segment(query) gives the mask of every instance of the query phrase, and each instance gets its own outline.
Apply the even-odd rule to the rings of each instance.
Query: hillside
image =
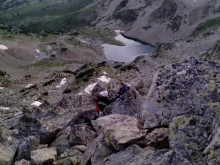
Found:
[[[0,0],[0,165],[146,165],[220,165],[220,31],[220,2],[215,0],[53,0]],[[104,49],[103,44],[126,49],[131,52],[131,46],[115,39],[120,36],[137,46],[132,49],[138,49],[146,43],[151,44],[153,52],[139,55],[131,62],[127,63],[107,60]],[[107,90],[110,104],[99,114],[95,109],[95,100],[102,90]],[[116,97],[122,82],[130,86],[129,90],[121,96]],[[105,102],[97,103],[105,106]]]
[[[78,25],[76,26],[85,25],[89,25],[90,21],[94,19],[95,15],[92,8],[86,8],[86,6],[90,4],[93,0],[79,0],[81,1],[75,0],[43,0],[45,1],[39,0],[22,0],[18,1],[14,0],[6,0],[0,2],[0,23],[5,24],[14,28],[20,29],[24,32],[30,32],[37,33],[43,31],[51,32],[56,31],[61,31],[69,28],[69,26]]]

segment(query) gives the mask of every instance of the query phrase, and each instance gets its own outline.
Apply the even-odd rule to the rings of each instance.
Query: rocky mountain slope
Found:
[[[0,0],[0,136],[0,165],[46,165],[79,165],[141,165],[145,164],[154,165],[220,165],[220,117],[219,90],[220,86],[219,41],[219,8],[220,4],[218,0],[202,0],[198,1],[182,0],[142,0],[138,1],[128,0],[84,0],[80,1],[72,0],[32,0]],[[104,58],[101,43],[121,44],[114,40],[114,29],[124,30],[124,35],[150,43],[156,46],[155,51],[147,56],[140,56],[132,62],[127,64],[109,61]],[[121,81],[131,85],[131,89],[118,100],[109,105],[103,112],[103,117],[98,117],[94,108],[94,99],[99,92],[105,89],[109,91],[109,99],[114,98],[118,90],[118,85]]]
[[[184,164],[218,165],[220,163],[219,156],[219,116],[219,64],[201,59],[191,58],[179,63],[174,63],[161,69],[154,75],[153,82],[149,82],[150,77],[146,76],[147,63],[140,65],[141,59],[133,63],[133,69],[126,70],[127,66],[120,66],[120,68],[103,63],[96,65],[87,65],[61,70],[45,76],[41,80],[31,77],[27,77],[20,83],[11,81],[7,74],[1,73],[1,97],[1,113],[0,126],[1,130],[0,157],[1,164],[37,164],[109,164],[120,165],[125,164],[129,165],[146,164],[173,164],[177,165]],[[92,100],[97,92],[108,86],[111,98],[117,90],[117,85],[122,76],[126,82],[131,82],[132,89],[122,97],[104,110],[104,117],[97,118]],[[141,75],[132,77],[124,77],[124,75],[134,75],[138,73]],[[17,88],[12,89],[9,85],[9,83]],[[18,86],[22,82],[24,86]]]

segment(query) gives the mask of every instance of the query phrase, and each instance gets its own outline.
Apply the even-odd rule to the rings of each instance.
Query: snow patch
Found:
[[[66,85],[67,79],[68,78],[63,78],[60,83],[60,84],[55,87],[57,88],[61,88],[65,83]]]
[[[41,105],[42,105],[42,103],[38,101],[35,101],[30,105],[38,107]]]
[[[8,47],[4,45],[0,45],[0,49],[3,50],[7,50],[8,48]]]
[[[39,54],[42,52],[38,49],[36,49],[36,52]]]
[[[4,88],[5,87],[0,87],[0,90],[3,90]]]
[[[83,40],[80,40],[81,42],[86,44],[87,42]]]
[[[81,93],[78,93],[78,97],[79,96],[83,95],[83,92],[79,92]]]
[[[125,31],[119,30],[115,30],[115,31],[117,34],[118,35],[124,32]]]
[[[34,86],[34,84],[27,84],[29,85],[25,86],[25,88],[29,88]]]
[[[0,107],[1,110],[10,110],[10,107]]]
[[[109,78],[106,76],[102,76],[96,79],[98,79],[98,80],[105,83],[109,83],[111,80],[111,78]]]
[[[92,91],[97,84],[98,83],[95,83],[88,85],[85,89],[84,91],[86,92],[84,93],[91,94]]]
[[[107,74],[104,70],[103,73],[104,75],[108,75]]]
[[[177,72],[177,75],[184,75],[188,72],[186,70],[182,70],[184,71]]]

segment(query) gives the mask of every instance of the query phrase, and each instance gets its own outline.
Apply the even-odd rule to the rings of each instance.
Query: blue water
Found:
[[[129,63],[130,62],[131,62],[137,57],[141,55],[147,55],[154,50],[154,47],[150,46],[151,45],[143,44],[141,43],[124,37],[124,36],[120,34],[116,36],[115,39],[122,42],[126,46],[119,46],[108,44],[104,44],[102,45],[104,49],[104,53],[107,59],[112,61]]]

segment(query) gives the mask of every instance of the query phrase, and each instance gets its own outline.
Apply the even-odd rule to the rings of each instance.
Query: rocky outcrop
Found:
[[[166,67],[162,70],[160,72],[155,83],[155,87],[154,88],[149,95],[143,107],[144,108],[143,112],[144,122],[145,120],[144,127],[149,128],[169,125],[173,118],[182,115],[191,114],[204,116],[209,114],[211,116],[218,111],[210,109],[208,105],[210,105],[210,107],[219,101],[218,94],[218,89],[220,84],[218,84],[219,78],[219,65],[215,63],[201,60],[201,59],[190,58],[186,60],[181,63],[172,64]]]
[[[212,120],[208,119],[208,116],[204,117],[194,116],[180,116],[176,118],[175,117],[169,128],[170,132],[169,140],[170,142],[170,146],[176,151],[180,153],[189,160],[193,161],[194,162],[199,159],[202,155],[202,153],[208,145],[210,140],[209,138],[212,134],[213,131]]]

